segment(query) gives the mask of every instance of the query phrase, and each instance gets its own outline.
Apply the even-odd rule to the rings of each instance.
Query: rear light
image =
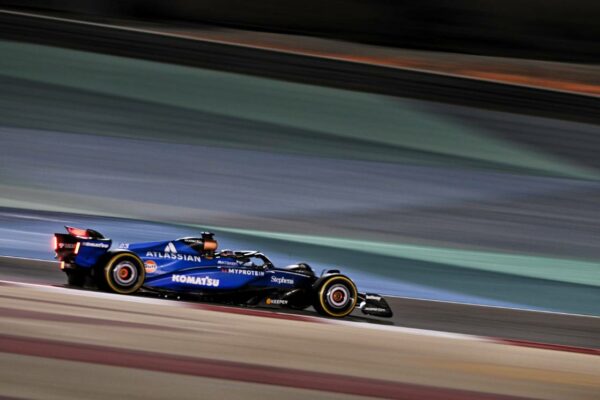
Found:
[[[65,269],[65,263],[66,262],[62,261],[60,263],[60,269],[63,270]]]
[[[56,236],[53,236],[53,249],[56,251],[58,249],[58,245],[57,238]]]
[[[88,231],[85,229],[76,228],[72,227],[66,227],[67,230],[70,235],[78,237],[83,237],[87,238],[89,235],[88,236]]]
[[[80,248],[81,242],[77,242],[75,246],[74,253],[76,256],[78,253]]]

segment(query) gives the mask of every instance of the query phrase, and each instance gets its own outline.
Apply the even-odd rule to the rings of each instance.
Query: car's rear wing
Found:
[[[90,229],[83,229],[65,226],[68,233],[55,233],[53,239],[53,246],[55,253],[55,258],[61,261],[61,268],[63,269],[72,263],[82,267],[90,267],[96,264],[99,258],[103,256],[108,250],[112,244],[112,240],[105,237],[97,231]]]

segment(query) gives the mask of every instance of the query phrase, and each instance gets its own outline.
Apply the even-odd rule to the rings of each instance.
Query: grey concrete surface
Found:
[[[474,399],[508,400],[506,396],[542,399],[595,399],[599,390],[600,360],[598,356],[551,350],[519,347],[458,336],[397,329],[375,329],[359,324],[344,325],[271,317],[170,303],[112,295],[102,295],[47,288],[15,286],[3,284],[0,288],[2,304],[0,308],[0,394],[37,399],[44,392],[47,398],[160,398],[168,387],[175,397],[189,398],[186,393],[202,394],[205,398],[238,398],[298,398],[300,390],[321,389],[304,394],[311,398],[340,393],[357,393],[367,383],[373,391],[364,394],[381,398]],[[72,368],[75,360],[80,368]],[[94,318],[88,315],[93,308]]]

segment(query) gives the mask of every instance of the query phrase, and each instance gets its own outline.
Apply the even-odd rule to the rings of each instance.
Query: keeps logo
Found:
[[[280,299],[275,299],[267,298],[266,300],[266,304],[269,305],[286,305],[288,304],[288,300]]]

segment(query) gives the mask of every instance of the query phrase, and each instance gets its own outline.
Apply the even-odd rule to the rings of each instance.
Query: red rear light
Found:
[[[78,253],[80,248],[81,242],[77,242],[75,246],[74,253],[76,256]]]
[[[83,237],[87,237],[88,235],[88,233],[86,229],[83,229],[71,227],[66,227],[70,235],[74,236]]]

